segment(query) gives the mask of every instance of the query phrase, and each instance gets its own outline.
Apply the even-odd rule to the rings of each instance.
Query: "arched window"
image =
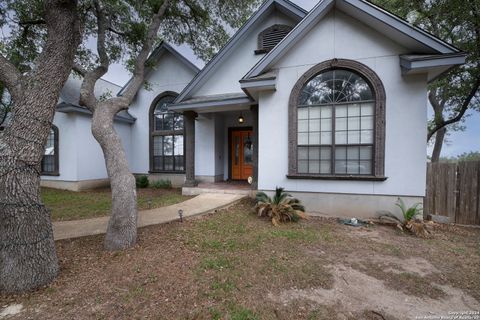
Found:
[[[289,174],[295,176],[359,178],[375,178],[384,179],[384,162],[383,158],[384,142],[384,114],[385,96],[383,86],[374,72],[365,66],[357,62],[348,60],[332,60],[313,67],[298,81],[293,90],[290,100],[290,144],[291,148],[290,155]]]
[[[254,52],[257,54],[265,53],[268,52],[276,46],[292,29],[292,27],[287,25],[276,24],[271,26],[259,33],[258,38],[258,49]]]
[[[151,107],[150,114],[150,172],[184,172],[184,126],[183,115],[169,111],[167,106],[175,100],[177,94],[172,92],[165,92],[157,97]]]
[[[58,136],[59,132],[57,126],[52,126],[46,143],[45,148],[44,154],[41,163],[41,175],[59,175],[59,153],[58,148],[59,150],[58,143],[59,138]]]

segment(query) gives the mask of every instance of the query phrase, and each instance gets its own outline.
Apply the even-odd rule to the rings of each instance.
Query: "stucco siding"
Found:
[[[194,92],[193,96],[202,96],[229,93],[242,93],[239,82],[238,82],[249,70],[256,63],[264,56],[253,52],[257,49],[257,42],[258,34],[269,26],[276,24],[283,24],[291,26],[295,26],[296,23],[290,18],[279,12],[273,12],[268,18],[258,22],[254,30],[246,34],[242,40],[238,42],[232,53],[217,66],[217,68],[203,86]]]
[[[309,34],[305,37],[277,63],[278,74],[276,91],[261,93],[259,99],[259,142],[261,147],[259,151],[259,189],[272,190],[277,186],[282,186],[291,191],[310,192],[423,196],[425,192],[426,158],[427,87],[426,75],[402,77],[398,56],[406,50],[367,26],[340,12],[336,11],[329,14],[315,26]],[[299,77],[316,64],[334,58],[352,59],[363,63],[377,73],[384,85],[386,92],[386,122],[385,175],[389,178],[384,182],[361,181],[299,180],[287,179],[288,167],[288,103],[291,91]]]
[[[138,119],[132,127],[132,134],[131,138],[132,144],[132,156],[130,160],[130,167],[132,172],[145,174],[149,172],[149,111],[154,99],[160,94],[166,91],[170,91],[180,93],[196,74],[193,71],[182,63],[170,53],[166,52],[161,57],[155,68],[149,72],[146,78],[150,86],[150,91],[144,88],[140,89],[134,101],[130,107],[129,112]]]

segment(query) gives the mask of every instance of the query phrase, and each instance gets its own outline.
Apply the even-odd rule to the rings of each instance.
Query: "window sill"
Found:
[[[297,174],[288,174],[287,177],[289,179],[302,179],[325,180],[341,180],[364,181],[384,181],[389,177],[381,176],[372,176],[350,175],[319,175]]]
[[[59,176],[61,175],[57,172],[43,172],[39,175],[44,176]]]
[[[185,171],[150,171],[152,170],[148,171],[149,174],[185,174]]]

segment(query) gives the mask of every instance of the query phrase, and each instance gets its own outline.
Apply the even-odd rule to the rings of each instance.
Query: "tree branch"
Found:
[[[22,26],[33,25],[37,25],[46,24],[46,21],[42,19],[37,19],[39,20],[32,20],[20,21],[18,24]]]
[[[76,72],[83,76],[84,78],[87,73],[87,70],[80,65],[81,64],[75,63],[74,62],[72,69]]]
[[[91,71],[85,72],[83,73],[84,77],[80,90],[80,105],[87,107],[91,111],[93,112],[97,102],[94,92],[95,84],[102,76],[108,72],[110,61],[106,48],[106,39],[107,21],[104,9],[100,5],[97,0],[94,3],[97,19],[98,28],[97,33],[97,50],[101,64]]]
[[[440,129],[449,125],[457,122],[461,120],[468,108],[471,101],[480,87],[480,77],[478,77],[475,82],[467,97],[465,99],[458,112],[456,116],[447,120],[442,121],[439,123],[435,125],[435,127],[430,130],[428,134],[427,139],[428,140]]]
[[[0,81],[4,83],[11,95],[13,100],[19,99],[22,91],[21,86],[21,81],[22,76],[16,67],[6,58],[0,54]]]
[[[112,99],[118,99],[119,105],[123,106],[118,111],[127,108],[133,100],[137,92],[143,84],[145,72],[145,64],[153,45],[161,23],[169,4],[169,0],[164,0],[157,13],[153,17],[141,50],[136,59],[132,80],[124,92],[122,96]]]

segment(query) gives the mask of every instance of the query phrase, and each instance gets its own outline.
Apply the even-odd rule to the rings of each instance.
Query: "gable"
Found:
[[[294,47],[304,37],[311,31],[314,26],[326,16],[334,8],[342,11],[381,33],[386,37],[406,48],[412,53],[419,54],[448,55],[462,53],[458,49],[431,35],[381,8],[363,0],[321,0],[297,26],[270,52],[264,57],[247,73],[243,79],[248,79],[256,77],[270,69],[272,65],[278,62],[284,54]]]
[[[225,65],[224,61],[237,51],[241,42],[242,44],[246,38],[253,40],[252,34],[258,35],[260,31],[259,25],[271,16],[274,11],[282,14],[297,23],[306,15],[306,11],[291,2],[287,0],[266,0],[253,15],[233,36],[229,41],[212,59],[182,92],[176,100],[177,103],[198,95],[200,89],[206,85],[205,93],[215,89],[207,87],[205,82],[209,81],[219,68],[219,65]],[[232,69],[245,64],[240,64],[238,60],[232,65],[227,66]],[[235,87],[222,88],[225,90],[231,90]],[[254,64],[258,57],[256,59],[252,59]],[[247,62],[252,64],[252,61]],[[252,30],[256,31],[254,34]],[[238,86],[236,84],[235,90]],[[239,77],[235,80],[238,81]]]
[[[254,52],[258,49],[258,36],[264,30],[274,25],[280,25],[295,26],[296,22],[282,13],[275,11],[258,23],[256,27],[248,33],[242,41],[239,41],[233,49],[230,55],[220,61],[216,67],[217,68],[199,88],[191,92],[191,96],[205,96],[217,94],[234,93],[241,93],[242,91],[238,82],[246,72],[262,58],[264,54],[258,54]]]

